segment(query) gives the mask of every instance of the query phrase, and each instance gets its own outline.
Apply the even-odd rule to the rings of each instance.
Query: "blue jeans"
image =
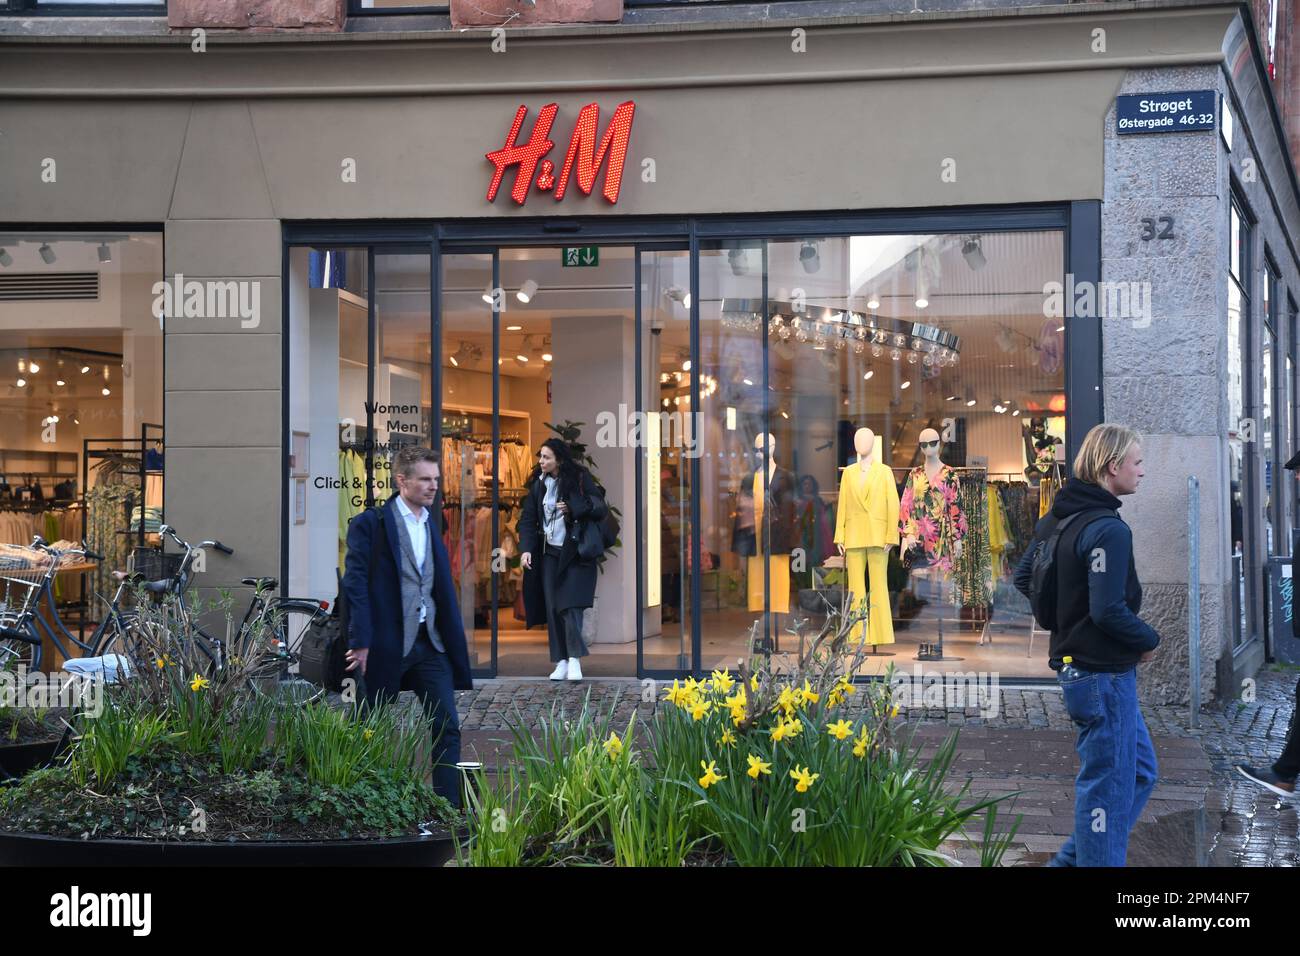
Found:
[[[1137,823],[1157,780],[1157,766],[1153,745],[1138,704],[1135,667],[1119,673],[1077,671],[1084,676],[1060,681],[1067,711],[1078,730],[1076,745],[1081,765],[1076,781],[1074,831],[1048,866],[1065,867],[1125,866],[1130,829]]]

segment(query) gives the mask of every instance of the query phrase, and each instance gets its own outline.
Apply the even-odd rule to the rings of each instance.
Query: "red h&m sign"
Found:
[[[503,147],[485,155],[496,168],[486,196],[489,202],[494,201],[506,170],[517,166],[516,177],[510,195],[516,204],[524,204],[535,173],[537,190],[552,191],[557,201],[564,198],[571,173],[575,172],[579,189],[586,195],[591,194],[599,168],[608,161],[602,194],[611,204],[617,202],[635,108],[635,102],[628,100],[617,107],[603,137],[597,146],[599,108],[594,102],[581,108],[558,178],[554,172],[554,162],[544,158],[554,145],[549,136],[558,108],[555,102],[544,106],[538,115],[527,143],[519,145],[517,139],[528,110],[526,105],[519,107]]]

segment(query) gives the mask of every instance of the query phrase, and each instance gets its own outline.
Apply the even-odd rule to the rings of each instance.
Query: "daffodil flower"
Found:
[[[819,778],[820,774],[810,773],[809,768],[801,768],[796,765],[795,769],[790,771],[790,777],[796,781],[796,788],[797,792],[804,793],[810,789],[815,780]]]
[[[690,709],[691,716],[693,721],[698,721],[708,713],[711,707],[711,703],[697,697],[692,703]]]
[[[680,686],[678,680],[674,679],[672,686],[666,690],[664,700],[679,707],[683,705],[683,701],[689,697],[690,693],[687,689]]]
[[[895,703],[892,708],[890,714],[890,718],[895,718],[898,716],[900,709],[900,705],[897,703]]]
[[[193,692],[197,692],[209,686],[211,681],[196,674],[190,683],[191,689]]]
[[[782,709],[788,717],[792,714],[799,701],[798,693],[788,686],[784,686],[781,690],[773,710]]]
[[[705,772],[703,776],[699,778],[699,783],[702,788],[706,789],[713,784],[725,779],[725,775],[720,775],[716,772],[715,761],[706,762],[702,760],[700,764],[702,768]]]
[[[813,691],[808,680],[805,678],[804,687],[796,691],[799,700],[798,702],[801,707],[810,703],[817,703],[820,699],[820,694]]]
[[[837,740],[842,741],[852,735],[853,729],[851,722],[842,719],[828,725],[828,734],[835,737]]]
[[[734,679],[730,676],[728,671],[724,669],[723,671],[714,670],[711,675],[713,688],[722,693],[727,693],[735,683]]]
[[[719,740],[720,745],[724,746],[733,745],[736,743],[736,737],[730,728],[724,728],[723,732]]]
[[[746,772],[750,777],[757,780],[761,774],[771,775],[771,763],[762,761],[760,758],[751,754],[747,756],[747,760],[749,768]]]
[[[366,728],[363,732],[363,739],[369,740],[373,738],[375,732],[373,728]]]
[[[611,732],[610,736],[602,745],[604,752],[613,760],[620,756],[624,748],[622,741],[616,734]]]
[[[852,752],[854,757],[861,759],[866,755],[868,746],[870,741],[868,729],[863,726],[860,736],[855,740]]]

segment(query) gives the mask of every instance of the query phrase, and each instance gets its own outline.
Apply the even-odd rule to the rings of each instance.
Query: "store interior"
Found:
[[[0,234],[0,561],[7,576],[0,597],[4,610],[20,605],[26,589],[16,582],[31,576],[33,535],[67,546],[83,541],[106,558],[98,566],[60,573],[54,590],[64,622],[94,624],[103,606],[93,595],[112,594],[111,570],[128,567],[137,548],[155,548],[163,503],[163,339],[160,319],[154,315],[154,285],[163,277],[161,234],[49,233]]]
[[[873,457],[892,471],[907,547],[891,548],[884,574],[890,628],[865,656],[864,672],[919,665],[928,671],[995,671],[1005,679],[1047,676],[1045,634],[1032,630],[1027,604],[1011,585],[1011,571],[1064,472],[1064,332],[1062,321],[1043,315],[1043,285],[1062,277],[1062,235],[1046,232],[851,237],[705,245],[700,256],[699,415],[691,416],[689,257],[685,251],[640,251],[642,329],[635,341],[635,248],[503,247],[493,254],[444,252],[441,261],[441,422],[433,426],[428,251],[384,250],[374,255],[375,359],[368,369],[366,249],[291,250],[291,490],[290,586],[304,593],[333,592],[349,516],[364,506],[366,484],[380,501],[390,493],[385,461],[405,442],[437,443],[443,453],[443,525],[474,664],[490,668],[494,627],[499,675],[544,676],[551,669],[544,629],[522,627],[517,538],[518,502],[549,423],[575,422],[610,501],[622,511],[622,542],[605,560],[588,629],[590,676],[635,676],[639,614],[644,669],[671,671],[736,665],[756,622],[772,652],[788,656],[800,646],[792,629],[801,619],[805,646],[853,583],[834,541],[843,469],[856,463],[855,435],[864,427],[874,434]],[[771,507],[762,513],[768,543],[783,542],[764,567],[753,552],[755,473],[772,464]],[[699,501],[700,603],[691,608],[692,504]],[[692,614],[700,616],[701,659],[691,655]],[[920,443],[927,428],[938,434],[928,465]],[[653,441],[632,438],[636,424],[654,431]],[[364,467],[367,441],[375,451],[369,481]],[[698,489],[692,489],[692,455],[699,456]],[[636,406],[664,413],[635,419]]]

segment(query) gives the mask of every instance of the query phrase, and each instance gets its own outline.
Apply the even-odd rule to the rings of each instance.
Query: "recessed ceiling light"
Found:
[[[90,370],[90,366],[84,364],[80,369],[81,374],[87,374]]]
[[[112,393],[108,387],[104,387],[102,390],[102,394],[107,397]]]
[[[16,381],[16,385],[21,388],[26,386],[27,382],[24,378],[18,378]]]
[[[909,388],[911,384],[910,380],[904,380],[900,385],[900,389],[905,389]]]
[[[874,370],[868,370],[864,375],[864,380],[870,380],[874,374]]]
[[[56,385],[61,387],[66,385],[65,380],[61,379],[56,379]]]
[[[509,332],[522,331],[522,326],[520,325],[508,325],[505,330]]]

